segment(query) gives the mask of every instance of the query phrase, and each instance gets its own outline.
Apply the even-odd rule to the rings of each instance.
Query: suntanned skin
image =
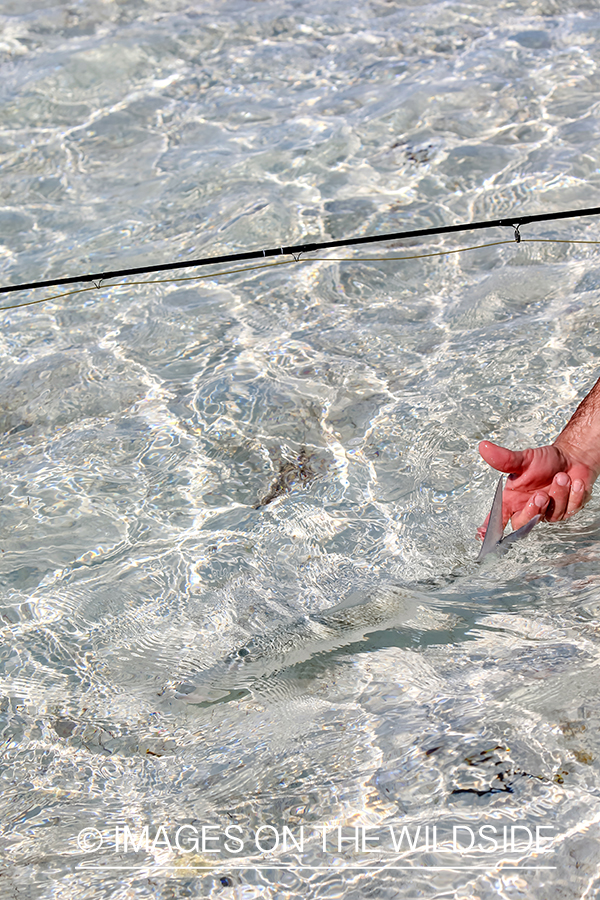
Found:
[[[540,513],[546,521],[556,522],[571,516],[581,509],[590,498],[594,483],[600,472],[600,379],[581,403],[553,444],[539,448],[514,451],[485,440],[479,444],[479,453],[489,465],[501,472],[510,473],[503,495],[503,526],[511,519],[513,529],[517,529]],[[482,538],[487,527],[487,520],[477,531]]]

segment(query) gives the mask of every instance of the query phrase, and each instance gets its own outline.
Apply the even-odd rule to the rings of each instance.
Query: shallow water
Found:
[[[496,479],[475,451],[482,437],[521,447],[551,440],[598,376],[600,289],[595,245],[523,241],[405,262],[388,258],[512,239],[509,229],[321,255],[322,259],[173,283],[100,288],[3,313],[0,414],[3,431],[1,481],[1,830],[3,896],[25,898],[333,897],[592,898],[600,888],[599,802],[600,510],[597,497],[570,523],[539,527],[505,557],[476,566],[475,530],[490,506]],[[0,3],[0,263],[2,284],[301,242],[599,205],[600,10],[594,2],[302,2],[4,2]],[[600,240],[597,218],[524,227],[523,239]],[[193,704],[176,696],[177,686],[208,684],[218,692]],[[2,306],[40,298],[5,294]]]

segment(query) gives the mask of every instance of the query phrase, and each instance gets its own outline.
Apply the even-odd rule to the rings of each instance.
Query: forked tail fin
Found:
[[[480,561],[489,554],[494,552],[503,553],[509,549],[510,545],[529,534],[542,518],[541,514],[537,515],[524,525],[503,538],[502,502],[503,484],[503,476],[501,476],[496,489],[485,536],[477,561]]]
[[[495,494],[489,517],[488,524],[483,543],[476,561],[480,561],[490,553],[496,550],[502,538],[503,533],[502,510],[503,476],[501,476],[498,483]]]

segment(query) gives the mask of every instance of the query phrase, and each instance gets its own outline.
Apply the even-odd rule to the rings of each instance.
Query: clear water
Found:
[[[475,531],[490,506],[496,478],[475,452],[482,437],[521,447],[551,440],[598,376],[600,303],[597,247],[564,243],[515,243],[404,263],[367,258],[509,240],[507,229],[360,252],[364,261],[302,263],[196,281],[101,289],[2,314],[1,388],[1,891],[6,898],[483,898],[592,898],[600,889],[599,499],[568,524],[539,527],[506,557],[477,568]],[[599,205],[600,8],[573,0],[474,2],[131,2],[4,0],[0,5],[0,272],[3,283],[175,259],[468,220]],[[575,220],[522,229],[526,237],[600,240],[598,219]],[[193,704],[176,698],[176,686],[208,684],[221,695]],[[390,825],[417,842],[395,851]],[[332,637],[327,609],[345,602]],[[285,826],[298,842],[304,826],[305,846],[282,845]],[[543,827],[540,854],[525,837]],[[122,844],[126,825],[138,848]],[[244,844],[223,838],[228,825]]]

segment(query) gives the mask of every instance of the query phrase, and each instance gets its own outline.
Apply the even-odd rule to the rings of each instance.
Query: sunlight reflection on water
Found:
[[[511,239],[510,229],[419,244],[381,245],[354,262],[325,259],[180,283],[110,288],[5,313],[0,337],[3,420],[1,606],[2,837],[11,891],[20,897],[186,897],[374,896],[579,897],[597,887],[598,500],[570,523],[538,528],[506,557],[476,567],[475,531],[490,505],[495,479],[475,452],[482,437],[522,447],[551,440],[598,375],[600,298],[594,245],[527,242],[407,262],[375,259]],[[321,3],[82,2],[76,5],[6,1],[1,8],[0,265],[3,283],[286,244],[598,204],[597,79],[599,12],[565,0],[513,4],[371,3],[355,7]],[[548,827],[545,855],[525,846],[463,856],[442,839],[436,849],[394,852],[382,840],[390,823],[452,834],[452,826]],[[127,824],[134,829],[216,826],[220,843],[190,851],[161,840],[125,852],[114,835]],[[313,831],[308,848],[228,851],[220,835],[228,824],[250,837],[261,827]],[[598,239],[594,218],[526,227],[523,238]],[[376,844],[319,844],[318,828],[383,828]],[[174,685],[216,683],[223,694],[196,705],[174,697]],[[80,830],[97,828],[103,846],[76,844]],[[332,614],[329,609],[352,597],[372,602]],[[382,600],[402,596],[407,608]]]

